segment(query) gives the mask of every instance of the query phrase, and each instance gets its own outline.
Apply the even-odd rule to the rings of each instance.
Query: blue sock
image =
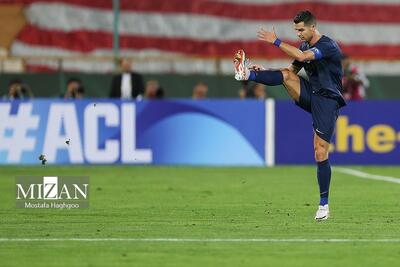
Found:
[[[329,190],[330,183],[331,177],[331,167],[329,161],[329,159],[325,159],[327,160],[321,162],[317,162],[318,167],[317,168],[317,175],[320,192],[320,205],[324,205],[328,204]]]
[[[279,85],[283,83],[283,75],[281,71],[279,70],[265,70],[263,71],[250,71],[250,75],[248,80],[253,81],[267,85],[276,86],[274,85]]]

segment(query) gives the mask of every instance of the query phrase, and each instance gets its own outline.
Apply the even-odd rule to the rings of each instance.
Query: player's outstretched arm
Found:
[[[281,41],[276,35],[274,27],[273,26],[272,31],[265,30],[267,29],[262,28],[257,32],[257,36],[259,40],[264,41],[268,43],[273,44],[278,47],[289,56],[301,62],[313,60],[315,59],[315,55],[313,51],[312,50],[302,51],[295,47],[291,45]]]

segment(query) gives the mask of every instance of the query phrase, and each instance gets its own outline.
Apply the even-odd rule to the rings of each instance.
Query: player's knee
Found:
[[[281,69],[281,70],[283,77],[284,82],[291,81],[291,80],[295,80],[297,78],[297,74],[296,74],[288,69],[289,68],[283,68],[285,69]]]
[[[315,151],[315,160],[318,162],[326,160],[328,157],[328,149],[326,149],[322,146],[316,146]]]

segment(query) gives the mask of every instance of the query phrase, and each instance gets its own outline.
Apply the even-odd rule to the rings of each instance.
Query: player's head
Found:
[[[302,11],[298,12],[293,21],[294,23],[294,27],[299,38],[308,42],[312,39],[316,31],[316,18],[310,11],[306,10],[307,11]]]

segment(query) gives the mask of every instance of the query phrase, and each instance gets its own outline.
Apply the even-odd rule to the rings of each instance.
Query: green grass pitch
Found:
[[[333,172],[330,199],[331,219],[323,222],[315,222],[313,218],[318,200],[318,187],[313,166],[284,166],[272,168],[142,167],[112,166],[92,166],[58,167],[53,166],[17,167],[0,167],[0,240],[0,266],[398,266],[400,257],[400,242],[377,242],[378,239],[400,239],[400,184],[364,179],[350,175]],[[18,175],[90,176],[90,208],[85,210],[28,210],[15,208],[14,178]],[[351,167],[372,174],[400,177],[400,167]],[[108,240],[95,241],[100,238],[136,238],[190,238],[204,241],[198,242],[184,242]],[[56,241],[7,241],[8,238],[44,239],[61,238]],[[350,242],[312,242],[313,239],[344,239]],[[250,242],[245,240],[262,238],[279,240],[276,242]],[[237,242],[211,242],[206,239],[237,239]],[[285,239],[304,239],[304,242],[284,242]],[[61,240],[69,238],[87,238],[88,241]],[[367,242],[359,242],[358,239],[371,239]]]

